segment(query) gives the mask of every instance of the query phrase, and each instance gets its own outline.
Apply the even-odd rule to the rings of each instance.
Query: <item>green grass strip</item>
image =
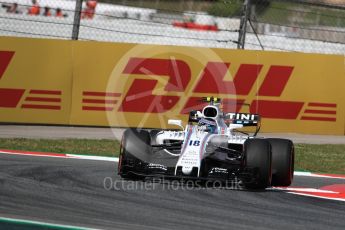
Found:
[[[304,171],[308,171],[318,173],[345,174],[345,145],[336,144],[324,144],[320,145],[310,144],[295,144],[295,170]]]

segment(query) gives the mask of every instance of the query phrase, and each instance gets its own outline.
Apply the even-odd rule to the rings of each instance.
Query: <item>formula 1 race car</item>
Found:
[[[118,174],[123,178],[136,180],[148,177],[158,177],[165,178],[231,181],[238,179],[247,189],[263,189],[270,186],[288,186],[292,183],[294,167],[294,146],[292,141],[285,139],[256,137],[260,129],[260,118],[259,114],[241,113],[225,113],[220,110],[220,98],[209,97],[201,99],[208,104],[200,111],[190,111],[188,123],[184,128],[181,120],[169,120],[168,124],[177,126],[182,130],[160,130],[128,129],[124,132],[121,143],[118,167]],[[237,130],[249,126],[257,127],[253,135]]]

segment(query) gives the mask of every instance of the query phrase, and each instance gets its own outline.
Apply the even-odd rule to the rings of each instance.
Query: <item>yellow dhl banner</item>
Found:
[[[72,68],[72,42],[57,40],[56,41],[40,39],[12,38],[0,37],[0,122],[7,122],[33,123],[50,124],[68,124],[69,122],[71,108]]]
[[[0,81],[0,121],[7,122],[41,123],[101,126],[167,128],[167,119],[181,119],[186,121],[190,110],[202,108],[201,97],[210,96],[217,96],[223,99],[223,111],[228,112],[236,111],[262,114],[262,132],[287,132],[325,134],[344,134],[344,92],[342,88],[345,82],[344,56],[311,54],[233,50],[184,47],[72,41],[64,41],[10,38],[1,38],[1,55],[8,57],[13,53]],[[24,93],[14,95],[14,90],[23,89]],[[45,96],[34,94],[39,92],[47,94]],[[33,66],[37,68],[23,70]]]

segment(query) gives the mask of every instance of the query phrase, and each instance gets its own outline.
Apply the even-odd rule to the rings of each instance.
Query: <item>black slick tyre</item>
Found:
[[[294,166],[294,146],[291,140],[275,138],[270,138],[266,140],[268,140],[271,146],[272,150],[272,186],[290,186],[293,180]]]
[[[245,167],[255,172],[252,179],[248,181],[244,182],[245,187],[249,189],[264,189],[271,186],[272,174],[272,158],[271,149],[270,145],[268,141],[264,139],[248,139],[244,144],[244,151]]]
[[[136,169],[136,164],[138,161],[136,157],[144,154],[149,154],[150,152],[151,137],[149,132],[145,130],[133,129],[127,129],[124,133],[121,142],[119,158],[118,167],[118,173],[123,179],[140,180],[144,178],[144,177],[135,173]]]

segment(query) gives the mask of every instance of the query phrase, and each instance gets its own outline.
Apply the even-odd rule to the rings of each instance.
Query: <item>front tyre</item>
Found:
[[[136,162],[138,162],[137,156],[150,153],[150,146],[151,138],[149,132],[145,130],[131,129],[127,129],[124,133],[121,142],[119,158],[118,167],[118,173],[121,177],[125,179],[138,180],[144,179],[144,176],[139,176],[135,174],[136,170]]]
[[[245,181],[244,182],[245,187],[249,189],[264,189],[271,186],[272,174],[272,157],[270,144],[267,140],[263,139],[248,139],[244,144],[244,149],[245,167],[256,172],[252,179],[253,180]]]

